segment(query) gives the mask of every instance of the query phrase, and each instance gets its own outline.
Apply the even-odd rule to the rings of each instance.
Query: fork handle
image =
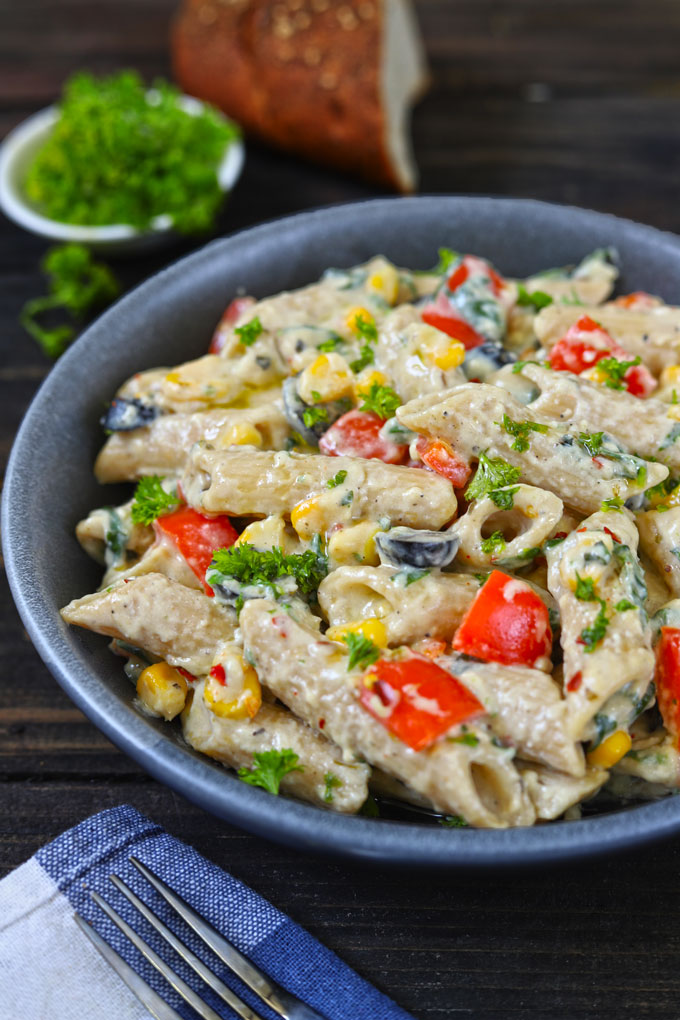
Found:
[[[281,1015],[283,1016],[284,1020],[328,1020],[326,1018],[291,994],[281,989],[271,997],[283,1011]]]

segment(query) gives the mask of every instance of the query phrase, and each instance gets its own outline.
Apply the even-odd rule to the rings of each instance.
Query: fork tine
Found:
[[[194,970],[238,1015],[246,1020],[261,1020],[263,1019],[246,1004],[206,966],[204,962],[191,951],[164,923],[117,875],[111,874],[110,879],[114,885],[169,944]]]
[[[84,933],[94,945],[108,964],[113,968],[136,997],[157,1020],[182,1020],[178,1013],[161,998],[109,945],[84,918],[75,912],[74,919]]]
[[[90,895],[94,901],[107,915],[177,992],[199,1015],[204,1020],[224,1020],[198,996],[189,985],[166,964],[162,959],[124,920],[107,901],[102,898],[97,892],[91,890]]]
[[[211,925],[187,904],[185,900],[136,857],[131,855],[130,861],[224,963],[273,1009],[285,1019],[291,1016],[291,1011],[303,1005],[257,968]],[[319,1015],[304,1007],[311,1020]]]

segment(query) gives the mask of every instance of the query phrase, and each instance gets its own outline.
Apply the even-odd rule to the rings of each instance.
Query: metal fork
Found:
[[[132,855],[129,860],[167,902],[217,956],[223,963],[284,1020],[327,1020],[323,1016],[281,987],[253,964],[150,869]],[[222,999],[243,1020],[263,1020],[212,972],[117,875],[110,875],[111,882],[182,958]],[[102,955],[152,1015],[159,1020],[184,1020],[177,1012],[136,973],[109,945],[83,917],[75,912],[74,919]],[[91,891],[90,896],[185,1001],[205,1020],[223,1020],[130,926],[98,892]]]

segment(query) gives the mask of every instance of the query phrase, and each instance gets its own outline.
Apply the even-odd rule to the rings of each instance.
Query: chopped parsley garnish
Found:
[[[163,478],[155,475],[142,478],[137,485],[131,510],[131,515],[133,522],[150,526],[154,520],[181,502],[176,494],[166,492],[161,485]]]
[[[397,407],[401,406],[402,401],[396,392],[391,387],[372,382],[369,392],[360,392],[363,402],[359,407],[360,411],[374,412],[379,418],[386,420],[392,417]]]
[[[496,422],[493,423],[503,428],[506,433],[514,438],[511,448],[519,452],[526,452],[529,448],[529,435],[531,432],[544,433],[548,433],[548,426],[530,421],[515,422],[505,412],[502,423]]]
[[[298,765],[299,755],[289,748],[279,750],[273,750],[253,753],[254,764],[252,768],[242,767],[238,769],[238,777],[243,781],[251,785],[260,787],[275,795],[279,793],[280,783],[285,776],[294,771],[304,771],[304,766]]]
[[[374,353],[369,343],[365,343],[360,348],[360,357],[350,362],[350,369],[355,373],[359,373],[365,368],[374,363]]]
[[[258,315],[251,320],[240,327],[236,327],[234,331],[239,338],[239,342],[246,347],[251,346],[263,332],[263,327]]]
[[[518,555],[518,559],[523,560],[531,560],[535,558],[540,555],[542,551],[541,547],[528,547],[520,552]]]
[[[603,501],[600,508],[602,512],[617,511],[621,512],[624,505],[624,500],[620,497],[613,497]]]
[[[610,622],[606,614],[606,604],[604,600],[597,598],[600,608],[592,626],[583,629],[577,641],[585,646],[585,653],[593,653],[605,636],[607,627]]]
[[[339,506],[348,506],[352,503],[354,498],[354,494],[353,490],[349,490],[340,500]]]
[[[111,270],[103,263],[94,261],[88,249],[80,244],[70,243],[50,248],[41,262],[41,269],[48,278],[48,295],[34,298],[26,302],[20,314],[21,325],[38,343],[47,356],[57,358],[75,337],[77,329],[90,311],[107,305],[118,295],[120,288]],[[43,314],[53,312],[68,316],[71,321],[48,327],[41,322]]]
[[[483,571],[479,573],[474,573],[473,575],[480,585],[485,584],[488,579],[489,575],[490,576],[489,572],[484,573]]]
[[[512,370],[512,374],[519,374],[523,369],[527,365],[533,364],[545,368],[551,368],[549,361],[541,361],[534,359],[527,359],[525,360],[520,360],[514,363]]]
[[[617,729],[617,721],[603,713],[597,712],[593,720],[598,734],[590,746],[591,750],[600,744],[605,737]]]
[[[58,109],[58,118],[28,168],[23,186],[29,200],[44,215],[56,221],[89,226],[130,225],[139,230],[147,230],[156,216],[169,215],[177,231],[188,234],[211,228],[223,199],[216,172],[226,148],[239,134],[236,126],[206,104],[197,115],[182,108],[180,91],[168,83],[157,79],[150,90],[135,71],[123,70],[108,77],[96,78],[87,72],[73,75],[65,84]]]
[[[343,786],[342,781],[334,774],[328,771],[324,776],[325,789],[324,794],[324,800],[326,803],[330,803],[334,800],[333,790]]]
[[[332,333],[332,335],[325,341],[318,345],[318,351],[329,353],[334,351],[345,342],[341,336],[336,333]]]
[[[544,548],[547,550],[551,549],[560,544],[566,539],[567,535],[566,533],[558,533],[553,537],[547,540],[544,544]]]
[[[519,282],[518,289],[517,305],[522,306],[532,306],[537,312],[553,303],[553,298],[545,292],[539,290],[529,293],[524,285]]]
[[[634,360],[628,361],[621,361],[614,357],[606,358],[599,360],[595,366],[598,372],[603,373],[605,377],[604,383],[607,387],[620,390],[625,388],[623,380],[628,369],[641,364],[641,359],[638,355]]]
[[[615,604],[615,610],[619,612],[623,612],[634,609],[638,608],[634,603],[627,599],[623,599]]]
[[[347,476],[347,470],[341,470],[332,478],[328,480],[326,484],[328,488],[334,488],[342,484],[345,480]]]
[[[659,447],[660,451],[666,449],[675,443],[680,436],[680,421],[674,425],[664,439],[662,443]]]
[[[482,540],[481,545],[481,550],[486,554],[493,555],[502,552],[506,545],[505,539],[501,531],[495,531],[492,535],[487,538]]]
[[[359,337],[363,339],[368,343],[375,343],[378,339],[378,331],[375,322],[372,318],[359,313],[354,317],[354,330]]]
[[[582,578],[576,571],[576,586],[574,592],[575,597],[579,600],[584,601],[597,601],[598,597],[595,593],[594,581],[590,578]]]
[[[390,576],[390,580],[403,587],[407,587],[427,576],[431,571],[427,568],[421,568],[405,565],[396,573]]]
[[[514,496],[519,490],[519,486],[508,489],[496,490],[489,493],[490,498],[499,509],[508,510],[513,508],[514,504]]]
[[[448,742],[461,744],[472,747],[477,747],[479,743],[479,739],[474,733],[463,733],[455,737],[451,737],[447,738]]]
[[[445,247],[440,247],[438,250],[439,261],[437,265],[433,270],[433,274],[441,275],[447,272],[453,263],[460,257],[459,253]]]
[[[360,634],[350,632],[343,635],[341,639],[347,646],[349,651],[349,659],[347,668],[348,672],[357,667],[363,670],[380,658],[380,649],[371,640]]]
[[[479,456],[479,461],[475,475],[466,491],[465,496],[467,500],[478,499],[499,489],[512,485],[519,480],[521,473],[520,469],[509,464],[501,458],[490,458],[482,451]],[[494,499],[497,506],[501,505]],[[512,506],[512,497],[509,505]],[[514,489],[513,494],[518,490]]]
[[[602,447],[604,436],[604,432],[585,433],[581,432],[576,438],[579,446],[592,457],[597,456],[600,452]]]
[[[110,509],[108,527],[105,536],[105,540],[107,549],[115,559],[119,559],[124,551],[127,542],[128,536],[120,517],[115,509]]]
[[[468,827],[468,823],[462,816],[456,815],[448,815],[439,819],[439,824],[444,827],[458,828],[463,827]]]
[[[299,554],[284,554],[280,547],[275,547],[269,551],[256,550],[250,543],[241,543],[232,547],[215,550],[209,570],[237,580],[244,586],[261,584],[273,587],[276,592],[275,580],[287,576],[293,577],[300,592],[305,595],[313,595],[318,589],[319,585],[328,573],[328,559],[322,552],[311,549]]]
[[[311,406],[305,408],[302,414],[303,423],[308,428],[313,428],[318,422],[324,422],[328,420],[328,410],[324,407]]]

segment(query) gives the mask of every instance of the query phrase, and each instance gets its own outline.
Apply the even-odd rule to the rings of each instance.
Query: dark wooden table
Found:
[[[65,697],[37,656],[22,627],[3,578],[0,624],[0,869],[10,870],[56,834],[97,810],[128,801],[269,898],[422,1020],[462,1016],[524,1020],[678,1019],[680,1015],[680,840],[607,861],[517,875],[478,878],[368,870],[301,855],[222,824],[149,778],[102,737]],[[414,132],[424,191],[532,196],[606,210],[680,232],[680,3],[669,0],[420,0],[418,7],[434,74],[434,88],[417,110]],[[172,0],[0,0],[0,137],[25,116],[53,100],[67,74],[84,66],[100,72],[133,65],[146,76],[169,73],[166,39]],[[37,265],[46,245],[0,217],[0,452],[4,462],[25,407],[51,366],[17,324],[21,303],[43,290]],[[365,197],[376,193],[362,184],[252,146],[244,175],[218,227],[222,234],[302,208]],[[132,287],[182,250],[120,264],[116,268],[126,287]]]

